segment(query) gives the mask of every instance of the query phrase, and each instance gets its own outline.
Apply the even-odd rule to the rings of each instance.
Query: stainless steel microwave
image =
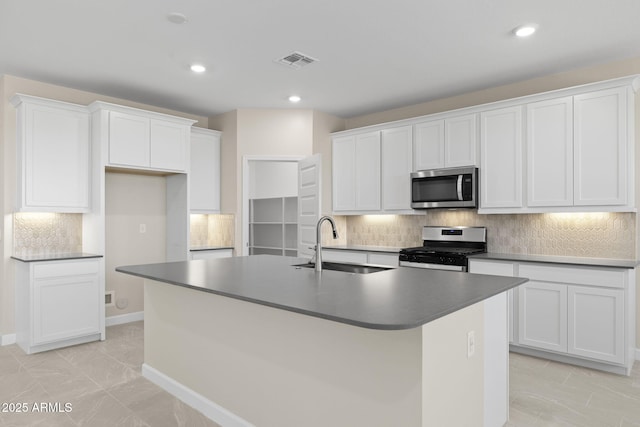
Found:
[[[444,208],[476,208],[478,204],[478,169],[474,167],[438,169],[418,171],[411,174],[411,186],[412,208],[417,209]]]

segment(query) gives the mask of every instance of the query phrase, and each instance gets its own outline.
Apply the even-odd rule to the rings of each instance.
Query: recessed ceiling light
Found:
[[[535,33],[538,27],[534,24],[526,24],[528,25],[523,25],[519,27],[514,30],[514,34],[519,37],[528,37]]]
[[[206,71],[206,67],[200,64],[194,64],[190,66],[191,71],[192,71],[196,73],[202,73]]]
[[[175,24],[183,24],[187,22],[187,17],[183,14],[175,12],[174,12],[167,15],[167,19],[171,22]]]
[[[301,97],[297,95],[293,95],[288,98],[290,102],[295,103],[297,103],[301,101]]]

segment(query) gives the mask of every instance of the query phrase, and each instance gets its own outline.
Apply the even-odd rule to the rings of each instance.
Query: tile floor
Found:
[[[218,426],[203,415],[170,395],[141,376],[141,367],[143,360],[143,322],[136,322],[107,328],[107,340],[27,356],[17,345],[0,347],[0,403],[27,403],[27,413],[3,412],[14,408],[0,407],[0,426],[37,426],[41,427],[66,426],[114,427],[119,426],[159,427],[182,426]],[[33,404],[52,403],[54,412],[34,411]],[[65,403],[71,404],[71,411],[64,412]],[[60,409],[54,408],[57,402]]]
[[[510,353],[510,420],[506,426],[532,426],[621,427],[640,426],[640,362],[636,361],[630,377],[626,377],[517,354]]]
[[[92,426],[146,426],[157,427],[188,426],[218,426],[198,412],[173,397],[142,377],[140,371],[143,360],[143,322],[107,327],[108,340],[27,356],[16,345],[0,347],[0,403],[27,403],[28,413],[6,413],[0,406],[0,426]],[[630,378],[511,353],[510,373],[510,416],[509,427],[548,426],[640,427],[640,363],[636,363]],[[57,404],[62,411],[53,412],[33,411],[34,402]],[[64,412],[65,403],[71,403],[71,411]]]

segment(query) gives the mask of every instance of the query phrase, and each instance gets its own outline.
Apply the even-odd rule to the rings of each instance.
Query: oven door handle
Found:
[[[457,196],[459,201],[463,201],[463,190],[462,192],[463,186],[463,176],[461,173],[457,178]]]

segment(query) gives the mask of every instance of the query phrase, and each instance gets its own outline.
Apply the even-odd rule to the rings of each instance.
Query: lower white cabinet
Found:
[[[104,339],[104,283],[101,265],[102,258],[28,262],[18,262],[16,270],[16,323],[17,343],[28,354],[96,340]]]
[[[233,249],[229,248],[224,249],[220,249],[198,250],[193,250],[189,253],[191,253],[191,260],[213,259],[231,257],[233,256]]]
[[[484,260],[470,260],[470,273],[505,275],[512,271],[514,276],[527,277],[529,281],[515,289],[513,311],[510,321],[513,333],[511,346],[512,350],[628,375],[634,362],[636,309],[635,304],[635,269],[541,263]]]
[[[519,344],[554,351],[567,352],[567,286],[562,284],[533,281],[530,281],[520,286],[518,298],[519,302],[518,308]]]
[[[322,248],[322,257],[323,261],[347,263],[370,264],[374,264],[395,267],[399,266],[399,257],[398,253],[373,251],[363,251]]]

